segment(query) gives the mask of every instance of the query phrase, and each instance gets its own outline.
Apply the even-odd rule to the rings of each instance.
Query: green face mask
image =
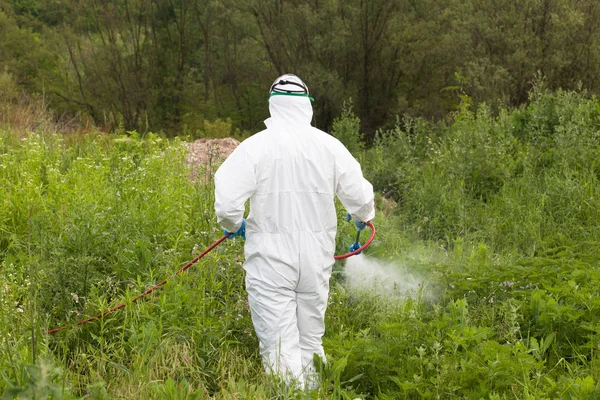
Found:
[[[286,96],[303,97],[307,97],[312,102],[314,102],[314,98],[310,97],[308,94],[300,93],[292,93],[276,92],[272,92],[269,99],[274,96]]]

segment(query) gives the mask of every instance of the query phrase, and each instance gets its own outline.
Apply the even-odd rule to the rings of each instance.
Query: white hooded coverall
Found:
[[[367,222],[374,218],[374,198],[372,185],[363,177],[360,165],[339,141],[326,133],[311,126],[312,108],[309,97],[283,96],[270,97],[270,118],[265,121],[266,129],[243,141],[226,160],[215,174],[215,208],[219,224],[229,232],[236,232],[241,226],[246,201],[250,198],[250,210],[246,226],[245,258],[246,284],[253,323],[259,340],[261,354],[266,369],[302,386],[313,377],[313,355],[318,354],[325,360],[322,341],[330,278],[334,261],[335,240],[337,225],[334,195],[338,196],[346,210],[357,220]]]

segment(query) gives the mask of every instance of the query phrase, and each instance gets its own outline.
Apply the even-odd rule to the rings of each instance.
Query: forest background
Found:
[[[494,109],[524,104],[536,74],[544,75],[548,89],[587,89],[591,94],[600,92],[600,2],[581,0],[534,0],[512,1],[480,0],[375,0],[371,1],[295,0],[229,0],[207,1],[183,0],[0,0],[0,94],[19,100],[23,91],[31,96],[40,94],[61,119],[70,120],[74,117],[112,131],[164,132],[168,135],[209,136],[213,133],[246,135],[261,129],[267,111],[264,105],[268,89],[275,77],[291,71],[304,79],[318,102],[315,111],[315,126],[328,131],[346,99],[353,98],[365,140],[372,142],[376,129],[392,127],[399,114],[439,119],[458,108],[460,94],[467,93],[476,105],[485,102]],[[223,122],[215,128],[214,121]]]

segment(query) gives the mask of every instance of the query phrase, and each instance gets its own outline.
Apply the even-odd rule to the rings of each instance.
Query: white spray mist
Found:
[[[346,276],[349,289],[357,291],[368,292],[392,298],[413,298],[419,296],[424,296],[429,297],[423,289],[424,280],[408,267],[392,262],[387,262],[362,255],[347,258],[344,270]]]

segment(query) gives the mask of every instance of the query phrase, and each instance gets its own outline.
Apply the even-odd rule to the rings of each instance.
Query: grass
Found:
[[[431,293],[402,300],[351,290],[344,281],[343,263],[336,264],[327,314],[324,343],[329,363],[320,366],[321,389],[312,393],[294,392],[263,372],[244,290],[241,240],[227,241],[182,275],[172,273],[222,235],[214,217],[212,182],[189,181],[183,143],[150,135],[143,138],[99,134],[77,135],[0,133],[0,392],[7,398],[40,398],[328,399],[594,399],[600,396],[600,279],[599,172],[597,160],[600,108],[597,101],[576,93],[546,93],[534,93],[529,106],[493,116],[482,106],[477,112],[466,109],[440,125],[407,119],[390,131],[382,132],[372,148],[354,147],[368,177],[385,196],[378,195],[377,240],[367,253],[370,257],[397,263],[424,278]],[[138,293],[169,276],[171,281],[150,298],[132,304],[97,321],[47,336],[45,330],[73,323],[124,301],[130,302]],[[336,127],[341,138],[355,138],[358,122],[348,111]],[[353,226],[340,222],[338,253],[343,252],[353,239]],[[339,221],[346,214],[339,206]]]

